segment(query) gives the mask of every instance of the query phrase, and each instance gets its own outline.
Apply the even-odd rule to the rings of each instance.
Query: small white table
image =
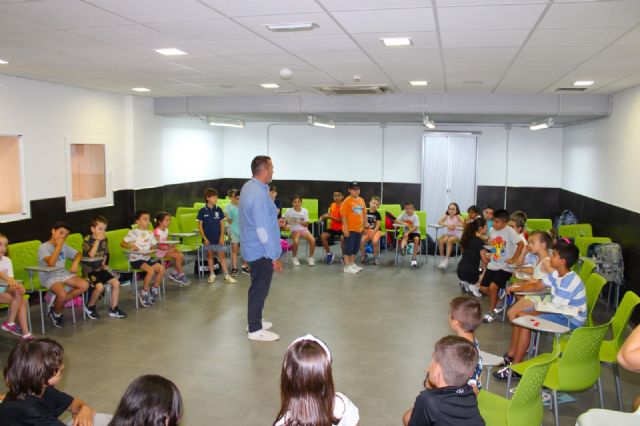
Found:
[[[570,328],[536,316],[530,315],[524,315],[526,316],[519,317],[513,320],[512,323],[519,326],[533,331],[530,344],[529,352],[530,356],[537,356],[539,344],[540,333],[545,332],[554,334],[557,343],[560,344],[560,336],[569,332],[570,332]]]
[[[33,277],[35,272],[54,272],[59,271],[65,268],[61,266],[46,266],[36,265],[34,266],[26,266],[25,268],[29,275],[30,286],[32,293],[34,290],[33,281]]]
[[[491,376],[491,371],[494,366],[498,366],[502,364],[503,360],[501,356],[482,351],[480,351],[479,354],[482,360],[483,368],[487,368],[485,390],[489,391],[490,382]]]
[[[438,243],[438,236],[440,229],[444,228],[444,225],[436,224],[429,224],[428,227],[435,230],[435,244],[433,257],[434,261],[434,269],[436,268],[437,264]]]

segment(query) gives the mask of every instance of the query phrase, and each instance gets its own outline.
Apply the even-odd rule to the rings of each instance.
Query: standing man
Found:
[[[280,337],[275,333],[268,330],[273,326],[270,322],[262,321],[262,312],[269,290],[274,270],[278,272],[282,271],[282,264],[279,259],[282,252],[280,241],[280,231],[278,223],[276,206],[269,194],[269,184],[272,180],[273,168],[271,158],[267,156],[256,156],[251,162],[252,179],[245,183],[241,190],[241,201],[239,207],[240,229],[240,244],[243,258],[249,262],[250,268],[251,283],[248,293],[248,339],[259,341],[276,341]]]

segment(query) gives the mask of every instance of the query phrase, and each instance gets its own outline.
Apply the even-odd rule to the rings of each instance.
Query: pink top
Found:
[[[161,244],[161,242],[168,240],[168,229],[162,230],[158,227],[153,230],[153,232],[156,239],[158,243],[156,251],[156,257],[161,258],[165,257],[169,247],[167,244]]]
[[[445,222],[445,226],[450,226],[452,225],[456,227],[460,227],[464,225],[462,223],[459,219],[457,215],[452,217],[453,216],[446,215]],[[458,229],[450,230],[452,229],[446,228],[446,235],[451,235],[460,238],[462,234],[462,230]]]

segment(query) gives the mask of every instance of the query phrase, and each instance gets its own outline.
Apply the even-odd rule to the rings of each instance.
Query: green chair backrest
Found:
[[[38,265],[38,249],[42,243],[38,240],[31,240],[29,241],[10,244],[9,243],[7,255],[12,261],[15,278],[23,281],[23,284],[28,290],[29,286],[29,275],[25,268],[25,267]],[[34,286],[40,283],[34,275]]]
[[[582,264],[578,273],[578,274],[580,278],[583,283],[587,283],[588,280],[593,271],[595,270],[596,266],[595,262],[589,259],[585,259],[582,263]]]
[[[308,210],[309,219],[312,221],[317,221],[319,216],[318,214],[319,208],[318,203],[318,199],[307,198],[303,198],[302,201],[302,207],[303,207]]]
[[[548,232],[553,228],[553,224],[551,219],[542,219],[530,218],[526,220],[525,229],[530,233],[534,231],[541,231]]]
[[[180,232],[186,233],[197,232],[196,229],[198,229],[197,217],[197,213],[190,213],[179,216],[180,228]],[[183,244],[188,245],[200,245],[201,239],[199,234],[192,237],[186,237],[182,239]]]
[[[599,354],[601,345],[610,325],[609,322],[601,325],[589,327],[581,327],[574,330],[569,338],[567,345],[561,357],[558,362],[558,376],[560,389],[568,392],[585,390],[594,385],[600,375],[600,361]]]
[[[381,204],[379,208],[384,210],[392,214],[397,218],[402,212],[402,208],[400,204]]]
[[[627,325],[632,314],[636,306],[640,305],[640,297],[635,293],[631,291],[626,291],[623,298],[614,315],[611,321],[613,340],[616,345],[616,353],[622,345],[624,340],[623,338],[624,330]]]
[[[170,234],[173,233],[179,233],[181,232],[180,223],[178,218],[174,216],[173,215],[170,219],[168,230]]]
[[[593,237],[591,224],[585,223],[583,224],[561,225],[558,229],[558,233],[560,237],[574,238],[581,237]]]
[[[592,313],[595,307],[601,292],[603,288],[607,283],[607,279],[597,273],[592,273],[586,281],[584,281],[586,289],[587,307],[587,321],[585,325],[589,326],[593,326],[594,324],[592,317]]]
[[[381,223],[380,230],[382,232],[386,232],[386,210],[378,208],[380,209],[377,210],[380,215],[381,219]]]
[[[587,256],[588,249],[591,244],[595,244],[612,243],[611,239],[607,237],[575,237],[575,244],[579,250],[580,256]]]
[[[199,210],[199,209],[191,207],[177,207],[175,217],[179,217],[186,214],[197,214]],[[187,231],[182,231],[185,232]]]
[[[216,206],[220,208],[224,211],[227,205],[230,204],[230,200],[227,198],[223,199],[218,199]]]
[[[198,209],[198,210],[205,206],[207,204],[204,202],[194,202],[193,204],[193,208]]]
[[[106,232],[109,254],[109,261],[108,263],[111,268],[118,271],[125,271],[129,269],[128,260],[127,256],[123,252],[120,244],[128,233],[130,229],[122,228],[123,229],[110,230]]]
[[[427,225],[426,221],[427,219],[427,213],[424,211],[417,211],[414,213],[418,216],[420,224],[419,227],[420,235],[422,239],[426,238],[426,237],[427,231],[426,233]]]
[[[507,409],[507,425],[541,425],[544,414],[541,393],[542,386],[551,364],[557,360],[558,352],[552,358],[544,362],[530,365],[525,371],[521,378]]]

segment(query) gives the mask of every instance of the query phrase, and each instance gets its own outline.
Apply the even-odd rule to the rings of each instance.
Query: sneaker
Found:
[[[153,304],[157,303],[160,299],[160,293],[159,288],[155,287],[152,287],[151,289],[150,296],[150,300],[151,304]]]
[[[469,293],[469,283],[468,283],[464,281],[459,281],[459,285],[461,290],[466,293]]]
[[[189,279],[187,278],[185,274],[182,274],[179,278],[181,284],[186,286],[190,284],[191,283]]]
[[[351,273],[351,269],[350,266],[344,266],[343,270],[345,274],[346,273]]]
[[[231,277],[236,278],[238,275],[238,270],[236,269],[232,269],[230,273]]]
[[[298,258],[299,257],[293,257],[292,260],[292,264],[295,266],[300,266],[300,262]]]
[[[138,298],[140,306],[144,308],[151,306],[150,297],[149,292],[147,291],[141,290],[138,294]]]
[[[207,281],[209,282],[207,283],[214,283],[216,279],[216,278],[215,274],[210,274]]]
[[[35,338],[30,332],[29,334],[23,335],[22,336],[22,341],[24,342],[28,342],[34,339]]]
[[[502,361],[501,367],[507,366],[511,365],[513,361],[513,357],[511,357],[506,353],[504,353],[502,357],[503,359],[503,363]]]
[[[367,255],[365,254],[361,256],[360,260],[361,264],[365,264],[367,259]]]
[[[51,320],[52,324],[55,328],[62,328],[64,325],[63,315],[61,314],[55,314],[52,306],[49,310],[49,316]]]
[[[269,330],[272,328],[273,324],[270,322],[263,319],[261,323],[262,325],[262,329],[265,330]],[[246,327],[246,331],[248,332],[248,324]]]
[[[344,265],[344,256],[341,256],[340,260],[342,265],[343,263]]]
[[[492,315],[488,314],[485,314],[483,317],[482,321],[485,323],[490,323],[494,321],[495,319]]]
[[[249,340],[257,341],[270,342],[279,340],[280,336],[275,333],[270,331],[263,329],[247,334]]]
[[[309,266],[314,266],[315,264],[315,259],[313,257],[309,257],[311,258],[308,258],[307,262]]]
[[[126,318],[127,316],[127,314],[121,310],[116,306],[117,307],[111,308],[110,308],[108,313],[109,317],[116,318]]]
[[[468,290],[468,291],[476,297],[481,297],[482,295],[479,290],[479,285],[475,284],[471,284],[467,286]]]
[[[448,265],[448,259],[446,258],[440,262],[438,266],[439,269],[446,269]]]
[[[412,259],[411,262],[411,266],[415,268],[419,267],[418,266],[418,263],[416,259]]]
[[[327,255],[326,253],[326,263],[329,265],[333,263],[334,259],[334,255],[332,253],[328,253]]]
[[[375,266],[379,265],[379,262],[377,257],[374,257],[373,260],[373,265],[377,265]]]
[[[242,269],[242,273],[246,274],[250,274],[250,268],[246,266],[243,266]]]
[[[170,279],[175,282],[180,284],[181,283],[180,278],[180,274],[174,271],[173,271],[168,274]]]
[[[234,284],[237,283],[237,279],[236,281],[231,275],[225,275],[224,280],[224,282],[226,282],[230,284]]]
[[[500,381],[503,381],[508,379],[511,372],[512,372],[510,366],[509,364],[509,366],[505,366],[492,373],[492,376],[496,379]]]
[[[362,269],[363,268],[359,268],[357,265],[353,264],[348,267],[349,271],[349,273],[354,274],[358,274]]]
[[[100,317],[98,313],[97,314],[97,310],[96,306],[84,306],[84,311],[86,315],[89,319],[96,320]]]
[[[17,324],[13,323],[14,324],[9,324],[8,322],[4,322],[1,326],[2,329],[11,333],[18,336],[22,336],[22,332],[20,328]]]
[[[494,314],[494,316],[496,316],[500,314],[504,311],[505,307],[505,305],[504,303],[499,306],[498,306],[493,310]]]

